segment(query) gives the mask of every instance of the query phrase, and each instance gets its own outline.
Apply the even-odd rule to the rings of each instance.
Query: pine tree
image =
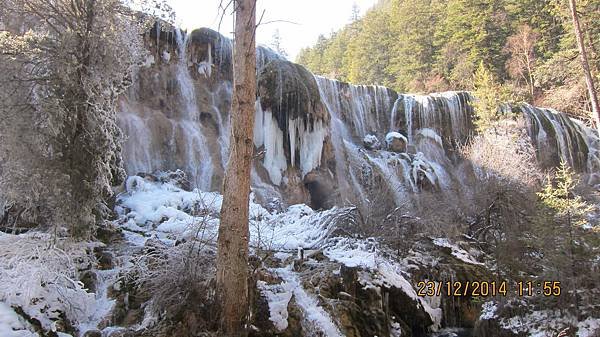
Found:
[[[474,70],[479,62],[484,62],[495,75],[503,75],[505,57],[502,52],[508,33],[508,21],[503,2],[498,0],[449,0],[447,6],[447,10],[444,22],[438,33],[438,44],[444,46],[446,50],[452,50],[455,55],[454,64],[446,75],[453,81],[460,83],[465,77],[465,73],[470,69]],[[441,53],[440,58],[448,56]]]
[[[386,70],[389,65],[392,53],[391,46],[394,36],[389,28],[390,16],[388,11],[382,10],[372,10],[367,13],[361,21],[361,26],[355,37],[351,40],[347,50],[349,61],[348,78],[350,82],[360,84],[377,84],[391,86],[393,82],[393,75]]]
[[[473,78],[473,83],[474,89],[473,93],[476,99],[472,103],[477,117],[475,123],[477,131],[482,132],[493,126],[495,122],[499,120],[501,116],[501,112],[500,107],[509,101],[509,94],[505,88],[498,83],[490,70],[481,62]]]
[[[578,281],[579,277],[577,271],[577,247],[576,228],[586,223],[586,215],[592,211],[592,207],[585,202],[581,196],[575,195],[575,188],[577,184],[573,172],[567,164],[563,161],[554,178],[554,181],[549,180],[543,190],[537,194],[542,202],[548,209],[552,211],[557,222],[562,225],[566,232],[566,241],[569,251],[568,255],[570,263],[571,275],[571,290],[573,294],[575,314],[578,319],[581,319],[580,299],[578,293]]]
[[[429,77],[434,66],[437,49],[435,45],[435,33],[445,6],[444,2],[428,0],[420,0],[416,1],[395,1],[392,6],[391,27],[393,35],[399,37],[392,42],[392,48],[393,54],[388,71],[395,75],[394,87],[398,90],[417,90],[423,85],[418,85]]]

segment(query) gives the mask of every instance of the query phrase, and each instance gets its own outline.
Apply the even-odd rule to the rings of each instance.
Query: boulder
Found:
[[[83,337],[102,337],[102,332],[98,330],[87,330],[83,335]]]
[[[191,191],[192,189],[190,181],[189,181],[185,172],[179,169],[174,171],[170,171],[158,174],[157,179],[163,183],[170,183],[186,191]]]
[[[363,143],[364,147],[368,150],[380,150],[382,147],[381,143],[378,138],[374,135],[368,134],[370,135],[366,135],[363,139]]]
[[[287,120],[300,118],[311,124],[318,120],[327,120],[329,117],[327,112],[321,101],[319,89],[313,75],[303,66],[283,60],[271,60],[262,70],[258,77],[258,92],[262,109],[271,111],[277,120],[281,130],[287,131]]]
[[[391,132],[386,135],[386,140],[387,150],[399,153],[406,152],[406,148],[408,143],[407,138],[401,134],[397,132]]]
[[[98,281],[97,275],[94,271],[90,270],[86,270],[88,271],[84,271],[81,275],[80,280],[84,285],[84,287],[91,293],[95,293],[96,291],[97,280]]]

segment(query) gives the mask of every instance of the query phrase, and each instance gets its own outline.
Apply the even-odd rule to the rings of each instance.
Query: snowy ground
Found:
[[[566,315],[562,312],[550,310],[536,310],[524,315],[507,318],[498,317],[497,311],[500,305],[494,301],[484,302],[480,318],[482,320],[487,320],[498,319],[501,327],[516,334],[521,334],[526,333],[531,337],[542,337],[558,335],[563,330],[567,333],[567,327],[572,326],[577,326],[577,337],[596,337],[600,331],[600,319],[594,318],[588,318],[581,322],[577,322],[574,316]],[[527,305],[523,301],[521,305]]]
[[[354,209],[348,208],[335,208],[326,211],[318,212],[305,205],[293,205],[283,212],[270,212],[261,206],[251,201],[250,206],[250,220],[251,246],[278,252],[284,258],[289,254],[295,254],[299,248],[309,250],[321,250],[326,257],[350,267],[360,267],[371,272],[377,277],[362,281],[366,287],[370,281],[374,285],[385,285],[397,287],[423,306],[434,322],[432,329],[437,329],[441,323],[441,309],[418,297],[405,271],[407,268],[387,258],[374,239],[359,239],[352,237],[351,232],[343,236],[336,234],[338,219],[347,215]],[[207,241],[215,241],[219,222],[218,215],[223,198],[217,193],[207,193],[196,190],[189,192],[178,188],[172,184],[151,182],[139,177],[130,177],[126,185],[127,191],[119,197],[120,204],[117,208],[121,225],[132,244],[141,245],[149,238],[157,238],[168,244],[194,236]],[[313,322],[317,328],[332,337],[339,334],[335,324],[322,307],[318,307],[317,302],[308,295],[297,280],[297,276],[291,268],[280,268],[272,271],[284,280],[283,284],[271,286],[264,284],[258,284],[269,301],[271,320],[278,329],[283,330],[287,327],[287,305],[293,293],[307,320]],[[465,252],[456,247],[452,250],[461,256],[466,262],[477,263],[468,258]]]
[[[78,278],[77,272],[92,263],[89,252],[97,243],[72,242],[66,239],[55,240],[48,234],[31,233],[16,236],[0,233],[0,337],[37,336],[30,325],[17,315],[11,306],[20,307],[29,315],[39,320],[45,329],[56,330],[57,312],[62,312],[83,331],[95,328],[115,303],[106,297],[106,287],[113,281],[118,270],[98,272],[100,283],[96,294],[88,292]],[[433,322],[432,331],[440,327],[442,316],[439,300],[418,298],[410,279],[411,262],[409,258],[399,262],[391,258],[375,239],[357,238],[350,228],[340,228],[339,224],[350,218],[353,208],[339,208],[318,212],[305,205],[294,205],[282,212],[270,211],[251,200],[250,207],[251,248],[275,251],[275,257],[285,260],[300,249],[321,251],[329,259],[351,267],[359,267],[368,272],[369,277],[360,279],[365,287],[386,285],[401,289],[430,315]],[[129,246],[141,247],[150,239],[157,239],[172,247],[179,241],[197,238],[209,244],[216,242],[222,196],[215,192],[186,191],[178,187],[176,182],[159,176],[159,181],[130,176],[126,183],[126,190],[118,196],[116,210],[118,217],[114,224],[121,228]],[[298,274],[290,266],[268,270],[283,281],[279,284],[258,283],[259,288],[268,301],[271,321],[278,330],[286,330],[288,315],[287,308],[292,295],[304,316],[304,321],[314,329],[328,336],[342,336],[335,319],[323,308],[312,294],[302,287]],[[466,263],[481,265],[469,253],[444,238],[432,240],[435,245],[451,249],[452,255]],[[598,321],[592,320],[580,323],[580,337],[591,336],[592,331],[599,326]],[[494,319],[496,305],[486,303],[481,319]],[[506,321],[507,329],[520,330],[525,322],[533,321],[537,316],[518,322]],[[425,261],[427,257],[417,255],[412,258]]]

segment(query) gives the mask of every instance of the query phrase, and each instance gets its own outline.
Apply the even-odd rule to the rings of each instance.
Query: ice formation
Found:
[[[255,105],[256,109],[254,129],[254,144],[258,147],[264,146],[265,156],[263,160],[263,164],[268,173],[273,184],[277,185],[281,184],[283,175],[288,167],[288,159],[284,147],[284,141],[288,141],[290,151],[289,160],[291,167],[299,167],[303,177],[321,164],[321,158],[324,140],[327,135],[327,129],[322,121],[315,122],[312,129],[303,118],[291,119],[288,120],[288,139],[284,140],[284,131],[280,129],[276,119],[271,111],[263,111],[259,98]],[[299,162],[296,162],[296,153],[299,153]]]
[[[311,111],[308,116],[261,106],[260,96],[256,104],[254,143],[263,157],[257,167],[264,168],[268,174],[254,173],[252,178],[253,188],[264,197],[281,196],[289,181],[300,182],[310,172],[318,168],[318,174],[330,175],[336,186],[334,192],[343,194],[343,200],[356,204],[364,203],[375,180],[371,175],[380,175],[392,200],[405,203],[410,194],[420,190],[419,179],[425,178],[436,188],[447,190],[455,183],[456,148],[474,134],[472,99],[471,93],[452,91],[427,95],[401,94],[381,86],[356,85],[314,76],[318,92],[308,92],[312,108],[318,107],[318,113]],[[135,90],[129,94],[129,98],[120,102],[119,124],[125,132],[124,159],[128,174],[180,169],[185,170],[195,184],[205,190],[218,188],[229,154],[229,113],[232,87],[230,70],[232,54],[231,41],[214,32],[204,32],[210,40],[192,39],[208,52],[202,61],[188,59],[189,35],[175,30],[177,59],[165,58],[168,47],[162,45],[163,61],[170,61],[175,72],[175,91],[181,111],[157,111],[147,108],[138,98]],[[525,105],[521,108],[528,121],[527,129],[538,150],[539,160],[555,166],[561,159],[580,170],[598,176],[590,181],[600,181],[600,141],[595,133],[581,123],[554,111]],[[378,147],[376,140],[386,140],[386,134],[404,140],[409,156],[395,158]],[[281,56],[268,48],[259,46],[256,52],[258,77],[274,62],[285,62]],[[286,80],[297,81],[286,89],[302,91],[303,77],[283,78],[287,73],[283,70],[276,79],[275,87],[289,84]],[[293,96],[294,92],[280,92],[269,98],[274,105]],[[319,115],[323,106],[327,116]],[[505,108],[506,113],[518,110]],[[372,153],[363,152],[364,147]]]

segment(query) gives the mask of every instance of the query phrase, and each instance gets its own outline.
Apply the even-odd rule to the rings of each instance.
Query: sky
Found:
[[[258,27],[257,36],[257,43],[268,45],[272,42],[274,33],[277,29],[281,38],[281,45],[288,55],[289,59],[293,61],[301,48],[311,46],[315,44],[320,33],[327,36],[350,22],[354,2],[362,15],[378,1],[376,0],[257,0],[257,20],[264,13],[262,24]],[[219,5],[222,0],[167,0],[175,12],[177,19],[177,24],[183,28],[192,29],[202,27],[208,27],[219,31],[226,36],[230,36],[233,30],[232,15],[225,16],[219,30],[219,20],[220,16]]]

